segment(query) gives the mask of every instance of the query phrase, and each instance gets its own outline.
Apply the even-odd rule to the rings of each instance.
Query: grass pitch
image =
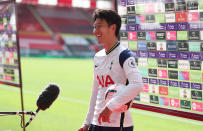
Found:
[[[93,64],[92,60],[84,59],[63,59],[51,58],[47,59],[43,58],[21,58],[22,70],[23,87],[24,101],[24,111],[34,111],[37,109],[36,105],[36,101],[39,95],[48,83],[57,83],[61,87],[61,91],[57,100],[52,104],[50,108],[45,111],[40,111],[30,125],[26,129],[26,131],[76,131],[80,127],[84,120],[88,109],[89,99],[91,92],[92,81],[93,75]],[[144,111],[136,109],[131,109],[133,116],[135,128],[134,131],[192,131],[190,130],[198,131],[202,131],[203,127],[203,123],[198,121],[190,120],[182,118]],[[15,87],[11,87],[0,85],[0,111],[21,111],[20,102],[20,95],[19,89]],[[21,131],[20,124],[20,116],[0,116],[0,131]],[[25,116],[25,121],[29,120],[30,116]]]

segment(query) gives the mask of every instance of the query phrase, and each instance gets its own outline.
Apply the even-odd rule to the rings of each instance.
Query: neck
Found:
[[[103,45],[104,48],[107,53],[118,41],[118,39],[116,38],[114,39],[113,39],[107,43]]]

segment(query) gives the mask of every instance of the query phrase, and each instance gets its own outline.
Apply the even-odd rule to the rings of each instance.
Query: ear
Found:
[[[111,29],[115,34],[116,30],[116,24],[112,24],[111,27]]]

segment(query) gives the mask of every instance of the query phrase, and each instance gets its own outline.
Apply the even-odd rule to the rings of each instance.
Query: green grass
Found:
[[[39,95],[48,83],[57,83],[61,87],[61,91],[59,97],[53,104],[50,108],[45,111],[40,111],[36,117],[32,122],[26,129],[28,131],[76,131],[81,125],[85,119],[88,108],[88,104],[91,91],[93,72],[93,64],[92,60],[84,59],[63,59],[51,58],[47,59],[43,58],[21,58],[22,66],[23,89],[24,95],[24,107],[26,111],[32,111],[36,110],[36,101]],[[190,130],[198,131],[202,131],[203,125],[199,122],[171,116],[134,109],[132,109],[133,118],[136,131],[192,131]],[[14,87],[6,87],[0,84],[0,111],[21,111],[20,102],[19,89]],[[21,131],[20,124],[20,116],[0,116],[0,131]],[[26,121],[29,120],[30,116],[26,116]]]

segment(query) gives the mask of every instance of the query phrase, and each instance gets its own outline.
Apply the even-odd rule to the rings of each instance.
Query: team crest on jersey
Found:
[[[130,58],[128,62],[128,65],[133,68],[137,67],[136,66],[136,63],[134,58]]]

